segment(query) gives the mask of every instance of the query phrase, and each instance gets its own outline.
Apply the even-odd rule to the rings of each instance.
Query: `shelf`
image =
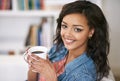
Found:
[[[29,16],[27,17],[32,16],[39,16],[44,17],[49,16],[47,17],[51,16],[55,16],[54,17],[58,16],[59,12],[60,11],[39,11],[35,10],[25,11],[11,11],[7,10],[9,11],[0,11],[0,15],[1,17],[6,16]]]
[[[56,1],[45,0],[45,3],[44,3],[46,7],[42,9],[43,8],[37,9],[36,8],[30,9],[26,9],[26,7],[23,9],[19,9],[18,6],[19,8],[18,2],[19,0],[13,0],[12,1],[12,8],[8,9],[1,9],[0,12],[0,44],[1,44],[0,48],[0,52],[6,52],[4,53],[8,54],[8,52],[12,50],[12,51],[16,53],[16,50],[21,53],[21,49],[25,50],[24,49],[24,43],[25,45],[27,35],[29,31],[30,26],[35,25],[37,26],[40,25],[41,22],[43,17],[47,18],[47,20],[46,24],[44,28],[45,29],[44,32],[46,34],[46,31],[45,30],[47,29],[48,32],[47,33],[49,33],[49,35],[47,35],[47,39],[49,39],[49,44],[47,40],[47,43],[45,45],[50,47],[50,44],[52,44],[53,37],[54,31],[56,27],[56,19],[57,19],[60,12],[59,5],[63,5],[58,3],[60,2]],[[19,1],[27,1],[25,0],[21,0]],[[50,27],[48,28],[46,28],[46,26]],[[5,39],[9,39],[10,40],[5,40]],[[57,7],[52,7],[55,6]]]
[[[49,48],[52,46],[50,46],[52,43],[52,39],[53,41],[52,37],[54,33],[54,30],[56,26],[56,22],[55,21],[58,16],[59,12],[59,11],[42,10],[27,10],[23,11],[15,10],[1,10],[0,13],[0,44],[1,44],[0,48],[0,52],[6,52],[4,53],[8,54],[8,52],[12,50],[12,51],[16,53],[16,50],[21,53],[22,48],[24,51],[24,43],[25,45],[27,35],[29,31],[30,26],[34,25],[38,26],[40,24],[43,17],[47,18],[48,22],[45,24],[50,28],[47,28],[47,31],[45,26],[44,30],[45,28],[44,33],[46,34],[45,32],[49,33],[46,38],[47,38],[49,42],[47,42],[47,39],[46,41],[47,43],[45,45],[49,47]],[[9,40],[6,40],[7,39]]]

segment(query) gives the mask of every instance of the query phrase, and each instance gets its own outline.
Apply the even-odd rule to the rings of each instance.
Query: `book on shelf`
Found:
[[[45,17],[47,18],[42,18],[40,23],[38,24],[34,24],[36,25],[31,24],[29,28],[27,38],[26,36],[25,46],[45,46],[49,48],[50,46],[51,48],[52,40],[52,33],[53,33],[52,29],[52,25],[51,21],[52,23],[52,18],[49,18]]]
[[[24,0],[17,0],[18,9],[20,10],[24,10],[25,7]],[[25,0],[25,1],[26,1],[27,0]]]
[[[34,8],[35,10],[39,10],[41,6],[40,4],[40,0],[34,0]]]
[[[0,0],[0,10],[11,10],[12,8],[12,0]]]
[[[18,8],[20,10],[40,10],[44,9],[44,0],[17,0]]]
[[[0,0],[0,10],[14,10],[12,11],[17,10],[19,11],[20,9],[21,11],[26,10],[58,10],[62,8],[63,4],[63,3],[60,2],[62,1],[50,0]]]

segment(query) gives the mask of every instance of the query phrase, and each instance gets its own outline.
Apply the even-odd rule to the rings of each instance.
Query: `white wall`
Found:
[[[111,67],[115,75],[116,74],[120,76],[120,62],[119,64],[120,60],[120,42],[119,44],[120,40],[120,8],[119,10],[120,6],[120,0],[104,0],[103,4],[103,8],[104,12],[109,24],[110,28],[110,34],[111,48],[109,58]]]

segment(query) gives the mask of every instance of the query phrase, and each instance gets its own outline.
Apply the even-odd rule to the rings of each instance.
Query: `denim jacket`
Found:
[[[86,53],[84,53],[72,61],[68,63],[65,67],[65,69],[63,73],[59,76],[58,77],[58,81],[96,81],[96,76],[97,78],[96,74],[96,70],[95,65],[93,61],[90,57],[88,57]],[[65,57],[68,51],[67,50],[64,46],[61,47],[59,51],[56,52],[56,46],[53,46],[53,49],[52,47],[49,53],[49,56],[48,56],[51,61],[54,62],[59,61]]]

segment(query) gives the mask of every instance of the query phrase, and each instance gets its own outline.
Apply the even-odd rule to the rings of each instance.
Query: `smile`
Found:
[[[74,42],[74,40],[70,39],[65,39],[65,43],[68,44],[70,44]]]

